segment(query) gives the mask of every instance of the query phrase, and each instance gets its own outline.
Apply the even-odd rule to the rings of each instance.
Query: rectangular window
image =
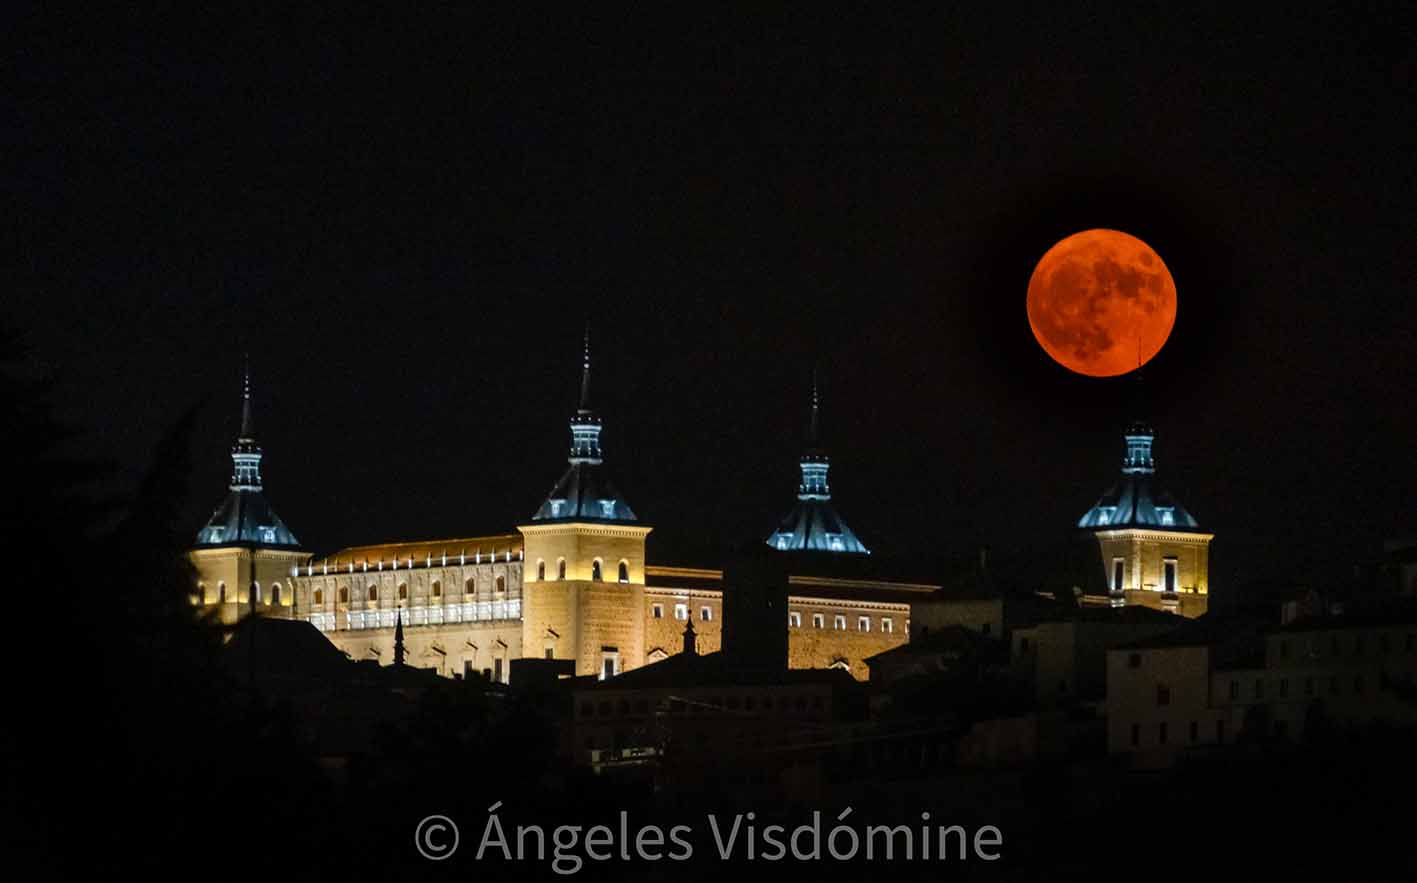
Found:
[[[893,633],[893,623],[891,618],[883,618],[881,622],[881,631],[888,634]]]
[[[1279,681],[1279,697],[1282,699],[1287,698],[1288,692],[1288,680],[1286,678]]]
[[[544,652],[545,654],[545,659],[554,659],[554,649],[550,647],[546,647]]]
[[[824,629],[824,615],[820,613],[814,613],[812,616],[812,621],[814,629]]]
[[[1305,689],[1304,687],[1305,696],[1313,696],[1314,692],[1314,678],[1311,676],[1305,678]]]
[[[1159,724],[1158,735],[1158,740],[1160,745],[1166,745],[1168,740],[1168,726],[1166,722],[1162,722]]]
[[[503,660],[500,656],[494,659],[493,676],[493,680],[499,683],[503,683]]]
[[[1257,700],[1262,699],[1264,695],[1264,683],[1262,679],[1257,679],[1254,684],[1254,698]]]
[[[1133,747],[1137,747],[1139,745],[1140,733],[1140,724],[1133,723],[1131,726],[1130,740]]]
[[[618,650],[611,648],[603,648],[602,653],[602,663],[599,678],[601,680],[606,680],[616,676],[619,672],[619,665]]]
[[[1197,721],[1191,721],[1189,727],[1189,740],[1193,743],[1197,742],[1199,737],[1198,734],[1199,727]]]
[[[1128,660],[1128,667],[1134,669],[1140,668],[1142,659],[1141,654],[1137,653],[1130,653]]]
[[[1240,688],[1237,680],[1231,680],[1229,687],[1229,696],[1230,700],[1234,701],[1239,699]]]
[[[846,626],[846,619],[844,615],[834,615],[833,626],[834,630],[845,630]]]
[[[674,613],[675,619],[683,621],[688,619],[688,609],[687,604],[679,603],[675,605]]]
[[[1112,580],[1112,588],[1114,592],[1123,592],[1125,568],[1125,563],[1123,558],[1118,557],[1113,559]]]
[[[1157,685],[1157,706],[1166,706],[1170,704],[1171,695],[1169,687],[1165,685]]]
[[[1216,729],[1216,733],[1217,743],[1224,744],[1225,742],[1226,734],[1225,721],[1222,719],[1217,720]]]
[[[860,616],[858,619],[858,630],[862,632],[870,632],[871,628],[871,622],[869,616]]]
[[[663,604],[652,604],[652,617],[655,619],[663,619]]]
[[[707,622],[712,620],[712,608],[704,605],[701,609],[700,614],[701,621]]]
[[[981,633],[986,636],[991,634],[992,627],[992,623],[987,622],[982,624]]]
[[[1169,593],[1175,593],[1177,586],[1177,559],[1173,558],[1168,558],[1163,560],[1163,591]]]
[[[789,627],[801,627],[801,616],[800,612],[793,611],[789,613]]]

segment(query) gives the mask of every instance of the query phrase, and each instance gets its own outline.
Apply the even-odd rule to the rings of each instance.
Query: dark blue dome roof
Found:
[[[1078,528],[1097,529],[1150,528],[1180,531],[1201,531],[1198,522],[1172,495],[1161,487],[1156,478],[1152,449],[1154,431],[1148,425],[1138,422],[1128,427],[1125,434],[1127,454],[1122,467],[1122,476],[1078,522]]]
[[[285,548],[299,548],[299,541],[274,511],[260,491],[232,490],[215,511],[207,523],[197,535],[196,546],[255,546]]]

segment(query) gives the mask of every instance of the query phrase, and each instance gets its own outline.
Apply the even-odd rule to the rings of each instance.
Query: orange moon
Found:
[[[1142,240],[1122,232],[1108,229],[1092,229],[1071,235],[1051,247],[1038,262],[1027,289],[1027,313],[1033,334],[1047,354],[1064,367],[1086,376],[1103,377],[1125,374],[1150,361],[1161,349],[1174,327],[1177,305],[1175,284],[1161,257]]]

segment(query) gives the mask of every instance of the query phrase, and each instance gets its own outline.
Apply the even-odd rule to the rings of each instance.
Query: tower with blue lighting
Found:
[[[1194,516],[1157,482],[1153,452],[1155,431],[1147,422],[1133,421],[1124,432],[1125,451],[1120,478],[1077,523],[1078,528],[1090,532],[1098,541],[1109,604],[1116,606],[1137,604],[1197,617],[1208,610],[1208,549],[1214,534],[1203,531]]]
[[[227,495],[198,533],[189,556],[198,573],[196,600],[205,607],[213,608],[221,621],[234,622],[253,612],[287,615],[294,597],[288,582],[292,568],[308,558],[294,534],[276,514],[265,497],[260,469],[263,453],[255,434],[249,367],[243,372],[241,426],[231,452],[233,470]]]
[[[832,553],[846,555],[870,555],[869,551],[844,521],[831,503],[831,494],[828,478],[830,459],[821,444],[820,396],[814,371],[806,448],[799,462],[801,478],[797,493],[797,502],[766,541],[769,546],[780,551],[802,551]]]
[[[610,479],[601,448],[602,421],[590,404],[591,367],[589,327],[585,336],[578,406],[569,423],[571,443],[567,467],[527,525],[518,527],[524,538],[525,561],[523,595],[523,651],[527,656],[575,660],[577,674],[610,677],[641,665],[644,657],[644,608],[645,538],[653,529],[643,524]]]

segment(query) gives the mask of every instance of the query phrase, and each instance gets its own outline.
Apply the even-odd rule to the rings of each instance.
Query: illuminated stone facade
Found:
[[[529,655],[576,661],[576,674],[612,676],[644,664],[645,621],[644,542],[651,528],[632,524],[553,522],[521,527],[528,553],[537,564],[525,589],[523,645]]]
[[[518,533],[488,537],[356,547],[301,564],[291,581],[295,587],[295,606],[290,615],[309,620],[352,659],[388,662],[392,659],[395,625],[401,609],[408,665],[435,669],[445,675],[479,673],[505,682],[511,659],[523,657],[523,541]]]
[[[610,480],[602,458],[600,419],[590,406],[590,358],[587,344],[577,409],[570,419],[571,443],[567,468],[529,522],[503,535],[352,547],[324,556],[308,555],[266,504],[259,478],[260,451],[251,428],[249,383],[243,396],[243,430],[232,453],[236,468],[230,495],[203,530],[190,556],[199,574],[194,599],[229,623],[253,612],[308,620],[354,660],[393,662],[395,623],[402,622],[407,664],[453,676],[509,680],[511,659],[530,658],[574,660],[577,675],[613,676],[682,652],[685,626],[692,620],[700,654],[721,649],[725,587],[722,570],[647,565],[644,542],[649,532]],[[862,680],[869,676],[865,659],[908,642],[913,616],[930,625],[959,624],[997,635],[1003,627],[999,600],[945,597],[939,586],[873,579],[791,575],[785,623],[788,663],[791,668],[839,668]],[[865,561],[869,553],[832,507],[827,482],[827,456],[818,444],[818,401],[814,387],[808,452],[801,459],[802,481],[794,509],[766,541],[770,548],[817,556],[819,561]]]
[[[1208,608],[1208,553],[1212,534],[1193,532],[1185,533],[1136,528],[1095,531],[1102,561],[1108,579],[1109,601],[1114,604],[1135,604],[1176,613],[1193,618],[1204,614]]]

